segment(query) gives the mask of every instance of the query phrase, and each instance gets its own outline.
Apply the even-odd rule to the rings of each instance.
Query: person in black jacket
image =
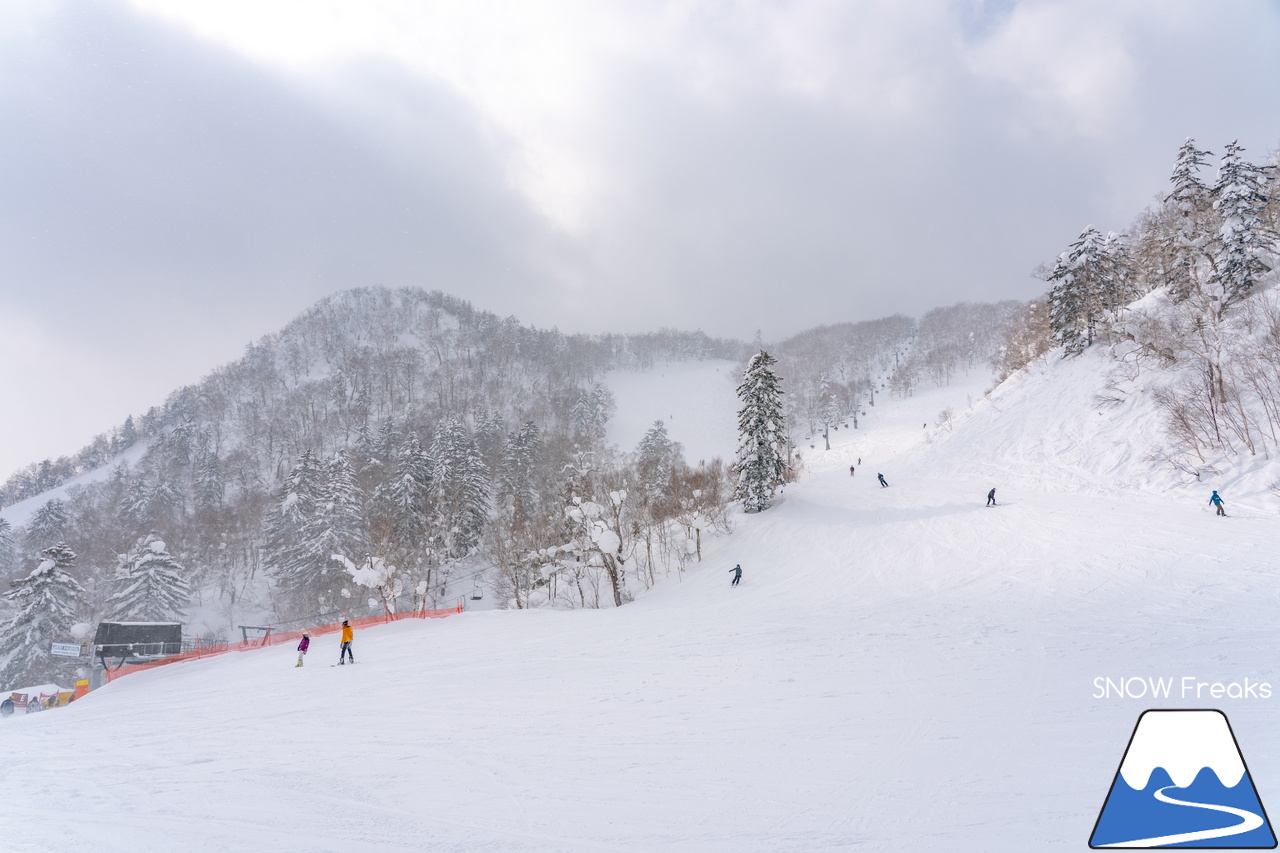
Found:
[[[987,506],[995,506],[996,504],[995,497],[996,489],[992,488],[989,492],[987,498]]]

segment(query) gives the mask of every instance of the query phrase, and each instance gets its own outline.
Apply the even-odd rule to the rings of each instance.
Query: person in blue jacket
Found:
[[[887,482],[884,477],[882,473],[878,473],[877,476],[879,482],[882,488],[884,488],[888,486]]]
[[[1226,516],[1223,501],[1216,490],[1214,490],[1210,499],[1209,498],[1209,503],[1216,506],[1216,514],[1220,516]]]

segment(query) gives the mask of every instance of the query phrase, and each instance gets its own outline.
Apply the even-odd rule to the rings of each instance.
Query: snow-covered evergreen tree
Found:
[[[588,392],[584,392],[575,404],[571,414],[575,439],[582,445],[594,445],[604,440],[607,424],[616,406],[611,393],[601,384],[597,384]]]
[[[537,425],[528,421],[520,431],[509,436],[504,446],[498,481],[498,497],[504,506],[509,505],[513,520],[520,523],[531,519],[536,512],[538,501],[538,491],[535,479],[537,466],[542,457],[541,439]]]
[[[339,554],[358,561],[369,552],[369,542],[365,523],[364,496],[345,451],[339,451],[325,464],[321,495],[311,517],[304,521],[299,541],[292,552],[299,571],[290,579],[295,587],[302,587],[322,605],[335,603],[346,578],[332,557]]]
[[[434,465],[432,472],[432,490],[436,515],[435,526],[442,536],[447,555],[454,558],[465,557],[479,544],[488,515],[491,486],[490,474],[473,439],[458,419],[450,417],[441,424],[432,445],[431,454]]]
[[[650,504],[660,499],[668,487],[672,470],[679,454],[678,445],[669,438],[664,421],[658,419],[645,434],[638,446],[636,460],[644,502]]]
[[[394,470],[391,478],[377,489],[373,498],[373,542],[375,553],[404,568],[417,566],[424,562],[430,549],[430,526],[432,471],[432,459],[422,448],[417,433],[410,433],[393,454]]]
[[[1269,232],[1263,215],[1268,201],[1263,184],[1263,169],[1243,159],[1241,155],[1244,149],[1235,141],[1227,145],[1220,166],[1218,179],[1213,189],[1213,205],[1220,218],[1220,225],[1213,244],[1214,268],[1213,279],[1219,288],[1219,313],[1247,296],[1263,276],[1273,268],[1276,249],[1276,235]]]
[[[1051,283],[1049,316],[1051,330],[1056,341],[1064,347],[1065,355],[1077,355],[1094,342],[1106,320],[1107,312],[1117,312],[1128,300],[1126,257],[1119,247],[1119,238],[1104,239],[1096,228],[1088,226],[1066,252],[1059,256],[1047,279]]]
[[[3,518],[0,518],[0,577],[8,574],[13,557],[13,552],[15,543],[12,528],[9,522]]]
[[[197,454],[193,476],[193,492],[195,508],[199,511],[216,510],[222,506],[225,493],[225,483],[218,457],[206,441],[202,445]]]
[[[786,461],[789,442],[783,412],[782,391],[772,367],[777,361],[762,350],[752,358],[737,391],[742,407],[738,412],[739,446],[733,467],[737,480],[733,497],[742,500],[746,512],[757,512],[767,509],[775,488],[785,482],[789,468]]]
[[[181,622],[191,598],[191,589],[186,577],[186,571],[167,550],[166,543],[154,532],[137,541],[133,549],[119,558],[113,593],[107,601],[108,611],[119,621],[132,621]]]
[[[70,630],[85,608],[85,592],[69,571],[74,565],[76,554],[62,542],[43,551],[44,558],[35,570],[24,578],[11,582],[11,589],[2,596],[13,608],[12,614],[0,627],[0,689],[32,683],[59,682],[69,669],[68,659],[53,657],[50,652],[50,643],[71,641]]]
[[[1197,287],[1196,264],[1202,254],[1207,237],[1205,217],[1210,207],[1209,190],[1198,175],[1212,152],[1196,148],[1193,138],[1187,138],[1178,153],[1170,180],[1174,188],[1164,201],[1173,209],[1174,221],[1172,233],[1168,235],[1166,249],[1172,261],[1168,274],[1170,293],[1175,301],[1186,300]]]
[[[306,536],[314,527],[320,504],[324,497],[324,475],[320,463],[308,449],[298,458],[298,462],[289,473],[269,523],[264,557],[268,571],[287,595],[293,596],[302,594],[308,583],[310,574],[317,569],[314,551],[307,547]]]
[[[55,498],[48,501],[35,512],[26,527],[25,543],[29,552],[40,552],[61,541],[68,523],[68,515],[64,501]]]

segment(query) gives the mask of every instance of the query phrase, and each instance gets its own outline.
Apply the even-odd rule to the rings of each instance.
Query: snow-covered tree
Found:
[[[85,608],[85,591],[69,572],[77,556],[63,542],[43,551],[44,558],[35,570],[24,578],[11,582],[11,589],[2,596],[13,608],[13,613],[0,627],[0,688],[22,686],[22,683],[58,681],[68,668],[67,659],[51,656],[50,643],[70,641],[70,629]]]
[[[1219,313],[1246,297],[1274,264],[1276,235],[1269,232],[1264,216],[1268,200],[1264,187],[1264,176],[1262,168],[1246,161],[1241,155],[1244,149],[1235,141],[1227,145],[1220,166],[1218,179],[1213,189],[1213,205],[1220,218],[1220,226],[1213,243],[1214,271],[1213,279],[1219,288]]]
[[[198,451],[193,474],[193,487],[194,505],[198,511],[216,510],[222,506],[225,493],[225,484],[220,462],[215,452],[204,442]]]
[[[757,512],[767,509],[775,488],[785,482],[789,468],[786,460],[789,443],[783,411],[782,396],[778,378],[771,368],[776,362],[767,352],[759,351],[751,360],[737,391],[742,407],[738,412],[739,446],[733,467],[737,480],[733,499],[742,499],[746,512]]]
[[[292,596],[301,594],[307,583],[309,571],[328,565],[327,557],[318,568],[310,558],[315,556],[305,548],[304,535],[313,524],[323,497],[324,477],[320,463],[308,449],[300,455],[296,465],[290,470],[268,523],[264,559],[269,572],[286,594]]]
[[[645,434],[637,447],[636,456],[636,464],[642,491],[642,500],[647,506],[660,501],[668,487],[672,470],[680,454],[679,445],[669,438],[665,424],[662,420],[657,420]]]
[[[166,543],[154,532],[137,541],[130,553],[120,556],[112,594],[107,605],[114,618],[125,621],[181,622],[191,598],[191,589],[186,577],[186,571],[168,551]]]
[[[30,552],[39,552],[61,541],[68,523],[68,515],[64,501],[55,498],[48,501],[35,512],[26,527],[25,543]]]
[[[1066,252],[1059,256],[1047,277],[1050,284],[1049,303],[1050,327],[1056,341],[1064,347],[1065,355],[1078,355],[1095,341],[1100,331],[1134,296],[1129,285],[1128,256],[1121,240],[1113,234],[1105,239],[1095,227],[1088,226]]]
[[[499,500],[504,506],[509,505],[512,519],[518,523],[529,520],[535,514],[538,501],[538,491],[535,479],[537,466],[542,458],[541,438],[537,425],[528,421],[520,431],[509,436],[504,444],[497,488]]]
[[[422,448],[417,433],[410,433],[393,453],[394,468],[390,479],[377,488],[373,497],[371,535],[374,553],[403,568],[418,567],[425,563],[430,552],[430,527],[432,472],[432,459]]]
[[[0,518],[0,576],[6,575],[9,570],[15,544],[12,527],[7,520]]]
[[[616,406],[611,393],[601,384],[597,384],[588,392],[584,392],[573,407],[571,414],[575,439],[581,444],[592,445],[603,441],[607,424]]]
[[[342,576],[332,565],[332,554],[360,556],[368,553],[369,543],[365,522],[364,496],[345,451],[338,451],[324,466],[320,498],[311,517],[304,522],[299,542],[293,553],[301,570],[294,580],[324,603],[334,603],[342,585]]]
[[[1197,149],[1193,139],[1187,138],[1178,153],[1170,180],[1174,187],[1165,200],[1173,214],[1172,230],[1165,238],[1167,252],[1171,260],[1168,274],[1170,293],[1175,301],[1182,301],[1189,297],[1198,286],[1196,268],[1198,260],[1202,255],[1207,237],[1205,218],[1210,206],[1209,189],[1200,178],[1200,173],[1212,151]]]
[[[488,514],[491,486],[490,474],[471,436],[458,419],[450,417],[440,425],[431,448],[433,501],[436,517],[433,525],[443,538],[445,554],[454,558],[465,557],[479,544]]]

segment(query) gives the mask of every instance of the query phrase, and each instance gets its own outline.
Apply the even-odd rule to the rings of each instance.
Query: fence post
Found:
[[[199,660],[201,656],[201,647],[200,636],[198,633],[196,636],[196,656]]]

